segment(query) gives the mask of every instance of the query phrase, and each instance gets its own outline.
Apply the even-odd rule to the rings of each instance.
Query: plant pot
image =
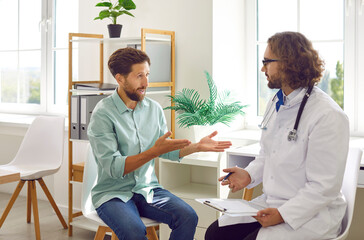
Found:
[[[109,33],[109,37],[112,38],[119,38],[121,33],[122,25],[118,24],[110,24],[108,25],[107,25]]]
[[[202,138],[207,136],[215,131],[219,131],[218,132],[217,138],[218,137],[224,133],[231,131],[232,129],[225,125],[221,123],[218,123],[212,126],[201,126],[197,125],[191,126],[188,128],[183,128],[179,129],[179,133],[176,137],[180,139],[187,139],[193,142],[199,142]]]

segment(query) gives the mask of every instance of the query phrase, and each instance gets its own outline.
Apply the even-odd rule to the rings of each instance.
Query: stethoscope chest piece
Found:
[[[290,131],[287,138],[289,142],[290,141],[296,141],[297,137],[297,133],[296,129],[294,129]]]

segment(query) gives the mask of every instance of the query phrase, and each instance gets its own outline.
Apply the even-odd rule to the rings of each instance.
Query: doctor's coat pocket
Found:
[[[280,146],[278,146],[281,154],[277,160],[279,165],[283,166],[289,170],[295,170],[300,169],[304,167],[307,153],[308,143],[308,136],[304,132],[298,129],[297,134],[297,139],[289,141],[288,136],[289,132],[293,129],[289,128],[286,128],[283,134]]]

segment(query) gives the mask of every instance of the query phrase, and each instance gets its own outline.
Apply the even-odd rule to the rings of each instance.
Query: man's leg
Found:
[[[197,214],[195,212],[189,205],[179,198],[172,194],[167,190],[159,188],[154,190],[154,195],[152,203],[147,203],[144,198],[140,195],[138,195],[138,200],[135,201],[141,217],[145,217],[164,223],[168,224],[172,231],[170,238],[172,240],[192,240],[194,236],[198,220]]]
[[[146,229],[143,223],[140,218],[138,211],[133,201],[134,197],[126,203],[117,198],[112,199],[104,203],[99,207],[96,210],[99,216],[115,233],[120,240],[131,240],[129,239],[138,240],[146,240]]]
[[[256,222],[232,225],[220,227],[218,225],[218,220],[217,220],[211,224],[207,230],[205,234],[205,240],[223,240],[227,239],[232,240],[250,240],[255,239],[261,226],[260,223]]]

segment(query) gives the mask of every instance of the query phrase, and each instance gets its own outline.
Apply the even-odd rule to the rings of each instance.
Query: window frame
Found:
[[[56,47],[52,45],[55,40],[55,23],[54,25],[55,17],[55,5],[57,0],[41,0],[41,20],[39,23],[41,45],[39,50],[41,55],[40,70],[40,104],[22,103],[0,103],[0,113],[25,114],[36,115],[41,114],[60,115],[58,114],[67,115],[67,103],[61,104],[56,104],[55,101],[55,78],[54,74],[55,68],[54,54],[58,50],[68,50],[68,44],[65,44],[65,47]],[[15,50],[18,54],[23,51],[29,51],[17,48]],[[68,84],[68,79],[63,80]],[[20,0],[18,0],[18,5],[20,4]],[[66,62],[65,65],[69,66]],[[18,29],[19,27],[19,21],[18,23]]]

